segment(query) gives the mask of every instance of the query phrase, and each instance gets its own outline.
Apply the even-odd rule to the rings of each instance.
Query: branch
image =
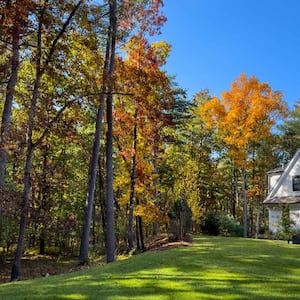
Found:
[[[59,119],[62,114],[66,109],[67,108],[73,104],[77,99],[72,100],[74,101],[69,101],[59,110],[54,118],[48,123],[40,137],[38,138],[36,142],[32,144],[33,147],[37,147],[43,140],[53,126]]]
[[[117,95],[130,96],[134,96],[134,93],[130,93],[116,92],[98,92],[100,93],[96,93],[86,94],[81,97],[97,96],[101,96],[102,94],[107,95]]]
[[[83,1],[84,0],[80,0],[75,7],[74,7],[65,23],[63,25],[60,31],[56,37],[53,41],[47,57],[44,64],[43,70],[48,66],[56,49],[56,46],[58,42],[65,32],[72,19],[76,12],[79,8]]]

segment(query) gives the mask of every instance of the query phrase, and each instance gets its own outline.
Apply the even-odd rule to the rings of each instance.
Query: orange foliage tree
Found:
[[[243,72],[232,84],[230,90],[222,93],[220,99],[215,97],[203,106],[200,113],[207,122],[207,126],[216,130],[216,135],[224,144],[228,151],[229,156],[240,170],[242,170],[243,188],[243,210],[244,236],[247,237],[247,208],[246,185],[246,180],[247,160],[250,146],[254,143],[266,140],[271,135],[271,131],[278,118],[286,114],[286,104],[282,99],[283,96],[281,92],[273,91],[269,84],[265,82],[260,82],[254,75],[249,78]]]

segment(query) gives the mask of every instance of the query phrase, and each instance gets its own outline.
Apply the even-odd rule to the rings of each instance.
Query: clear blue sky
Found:
[[[176,80],[182,88],[187,89],[189,98],[202,89],[209,89],[211,95],[220,96],[221,91],[230,90],[230,85],[243,71],[248,75],[255,75],[260,81],[269,83],[272,88],[283,92],[284,97],[291,109],[300,97],[300,0],[165,0],[164,13],[168,19],[162,30],[162,35],[157,39],[164,39],[172,45],[172,50],[166,66],[169,74],[176,75]]]

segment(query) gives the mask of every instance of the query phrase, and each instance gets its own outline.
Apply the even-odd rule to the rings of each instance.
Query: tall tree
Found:
[[[112,96],[113,88],[113,82],[112,77],[114,72],[115,64],[115,48],[116,44],[117,24],[117,0],[110,0],[109,4],[110,10],[110,25],[111,23],[110,32],[110,49],[111,47],[109,73],[107,92],[106,107],[107,129],[106,156],[106,169],[107,179],[106,184],[107,190],[106,215],[107,219],[106,228],[106,247],[107,263],[114,262],[115,258],[115,229],[114,206],[113,181],[113,94]]]
[[[107,235],[106,239],[107,251],[107,261],[110,262],[114,261],[114,242],[114,206],[112,184],[113,180],[112,163],[112,99],[113,79],[115,55],[116,31],[117,22],[116,15],[117,5],[116,1],[109,1],[109,26],[107,36],[104,65],[102,79],[102,88],[100,97],[100,101],[97,112],[95,134],[89,173],[88,187],[85,214],[84,225],[82,234],[79,259],[81,264],[84,264],[88,262],[88,253],[89,243],[90,227],[94,203],[94,196],[96,184],[96,179],[98,167],[101,134],[102,132],[102,122],[106,96],[107,114],[108,125],[107,142],[107,201],[106,205],[107,209],[106,214],[107,218],[106,223],[106,231]]]
[[[1,24],[0,29],[0,33],[3,45],[2,53],[4,52],[8,45],[11,45],[11,55],[9,61],[10,69],[6,89],[4,107],[1,120],[0,137],[0,191],[4,193],[5,177],[7,157],[7,147],[12,109],[13,100],[18,79],[19,66],[20,60],[20,42],[27,30],[29,21],[28,20],[29,13],[33,8],[33,2],[30,0],[25,0],[23,1],[0,1],[0,9],[1,7],[0,20]],[[0,198],[0,239],[1,241],[2,229],[2,206],[3,204]]]
[[[27,30],[29,21],[29,12],[33,9],[34,5],[33,1],[29,0],[22,1],[0,1],[1,13],[1,22],[2,26],[0,27],[2,39],[5,43],[3,47],[7,48],[7,45],[11,45],[10,69],[8,81],[7,82],[5,100],[1,123],[0,138],[0,188],[4,188],[5,176],[5,170],[7,158],[7,154],[6,147],[9,131],[13,100],[15,92],[15,88],[17,83],[20,59],[20,43]]]
[[[247,171],[249,150],[252,144],[264,140],[270,136],[272,127],[276,122],[278,117],[284,115],[286,110],[286,105],[282,100],[282,94],[279,92],[274,92],[271,88],[268,83],[261,83],[254,75],[249,78],[244,73],[232,83],[230,91],[222,93],[221,99],[214,98],[204,106],[201,111],[202,115],[206,120],[209,127],[215,127],[218,135],[224,143],[227,148],[230,157],[241,170],[243,185],[243,211],[244,237],[248,237],[247,214],[246,174]]]
[[[46,20],[46,11],[49,7],[48,1],[46,1],[36,10],[38,11],[37,18],[38,25],[37,34],[37,40],[35,70],[35,78],[34,85],[30,102],[28,117],[27,130],[26,153],[26,158],[24,174],[24,186],[22,208],[19,233],[18,242],[11,273],[11,281],[20,279],[21,269],[21,260],[23,253],[24,243],[28,209],[29,208],[30,192],[31,183],[30,183],[32,164],[33,155],[35,147],[42,141],[42,139],[47,132],[47,129],[35,143],[33,139],[34,123],[41,81],[44,74],[53,57],[54,53],[57,49],[57,44],[67,29],[72,19],[82,3],[82,1],[80,1],[74,6],[67,19],[63,24],[63,25],[53,41],[44,61],[43,62],[42,49],[42,36],[44,24]]]

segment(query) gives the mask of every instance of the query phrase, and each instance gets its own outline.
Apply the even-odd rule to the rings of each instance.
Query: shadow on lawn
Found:
[[[160,251],[142,254],[125,261],[121,261],[99,268],[93,268],[66,276],[57,276],[36,280],[32,286],[31,281],[0,286],[0,299],[117,299],[252,299],[264,299],[268,300],[285,299],[299,299],[300,290],[299,283],[300,271],[300,262],[296,254],[299,250],[291,247],[287,252],[281,248],[262,241],[259,253],[257,243],[242,239],[228,239],[204,237],[194,238],[194,246],[179,248],[168,251]],[[288,256],[283,258],[279,256],[284,253]],[[17,289],[19,296],[15,297]]]

